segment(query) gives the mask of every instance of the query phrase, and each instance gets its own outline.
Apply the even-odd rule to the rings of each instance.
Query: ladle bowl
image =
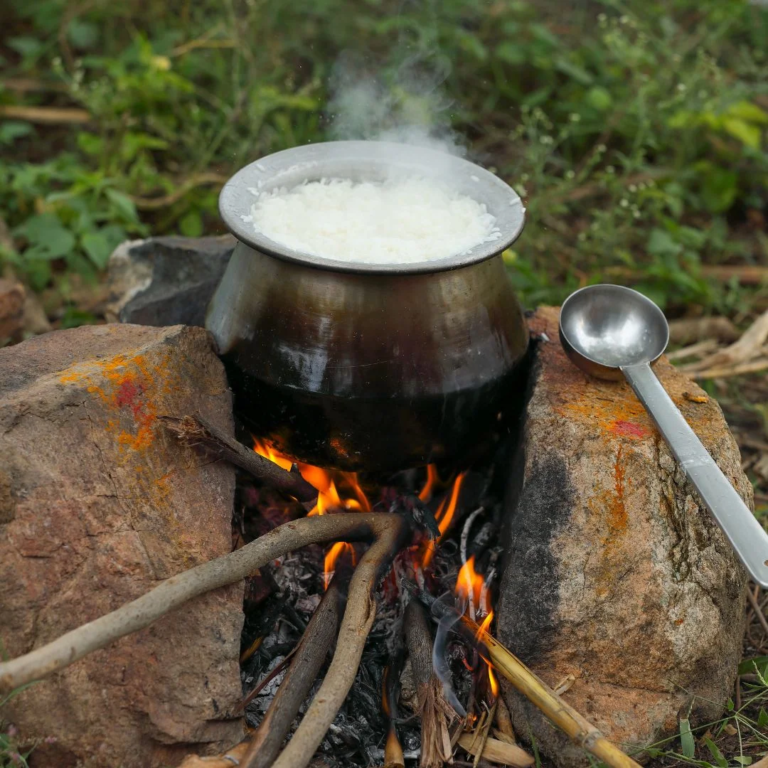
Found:
[[[634,290],[614,285],[594,285],[575,291],[561,307],[560,334],[562,346],[572,362],[587,373],[598,378],[613,380],[625,377],[650,415],[686,474],[754,580],[764,587],[768,587],[768,535],[704,447],[652,370],[651,365],[663,354],[669,339],[668,324],[661,310],[650,300]]]

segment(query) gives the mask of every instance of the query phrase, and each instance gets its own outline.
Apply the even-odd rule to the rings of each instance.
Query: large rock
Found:
[[[110,298],[107,310],[107,319],[153,326],[168,326],[178,324],[203,327],[208,304],[226,268],[236,241],[232,236],[196,238],[176,237],[163,237],[122,243],[111,256],[109,264],[109,286]]]
[[[589,378],[567,360],[558,341],[558,312],[551,308],[540,310],[531,321],[532,333],[540,337],[522,445],[508,495],[509,523],[505,536],[507,556],[498,609],[500,639],[552,687],[572,674],[576,681],[563,697],[613,740],[629,748],[646,746],[677,731],[680,716],[699,721],[718,718],[733,688],[744,628],[745,572],[628,385]],[[752,502],[752,488],[741,470],[739,451],[717,404],[663,359],[655,366],[663,384],[714,458],[748,504]],[[561,766],[586,764],[582,750],[573,746],[513,690],[504,691],[520,735],[533,734],[540,749]]]
[[[177,327],[158,329],[126,325],[106,325],[55,332],[0,351],[0,640],[9,656],[21,655],[145,593],[162,579],[230,551],[234,473],[225,463],[210,463],[166,434],[157,416],[197,414],[224,430],[233,431],[232,405],[223,369],[202,329]],[[242,616],[242,585],[235,585],[195,600],[146,629],[89,656],[13,698],[1,713],[29,742],[54,737],[55,743],[41,743],[30,756],[30,765],[57,768],[76,766],[139,768],[176,765],[192,749],[218,751],[239,740],[243,725],[234,711],[241,698],[238,658]]]

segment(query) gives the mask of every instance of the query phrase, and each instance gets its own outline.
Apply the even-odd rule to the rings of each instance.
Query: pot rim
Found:
[[[225,225],[239,241],[263,253],[288,261],[316,268],[340,272],[379,274],[417,274],[451,270],[472,265],[498,255],[517,239],[524,227],[525,209],[520,196],[498,176],[471,162],[435,149],[383,141],[330,141],[300,146],[269,155],[244,167],[229,179],[219,195],[219,211]],[[292,187],[304,181],[330,177],[386,178],[394,173],[417,175],[451,183],[454,188],[486,205],[488,212],[495,216],[499,237],[447,258],[414,263],[376,264],[344,261],[321,257],[292,249],[274,241],[256,230],[251,222],[245,220],[260,192],[284,186]]]

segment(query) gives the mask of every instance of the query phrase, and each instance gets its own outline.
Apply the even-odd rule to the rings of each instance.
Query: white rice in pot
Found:
[[[460,254],[479,244],[500,237],[493,217],[482,203],[426,179],[409,178],[381,183],[352,181],[348,179],[327,179],[306,183],[289,190],[279,189],[260,194],[251,211],[251,220],[256,230],[276,242],[293,250],[340,261],[376,264],[397,264],[430,261]]]

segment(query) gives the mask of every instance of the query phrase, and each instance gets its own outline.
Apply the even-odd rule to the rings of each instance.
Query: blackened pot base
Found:
[[[244,372],[229,359],[224,358],[230,382],[236,395],[235,408],[239,417],[255,437],[268,439],[278,451],[305,463],[349,471],[391,471],[460,459],[475,451],[479,443],[489,439],[506,421],[507,416],[524,397],[525,379],[522,366],[502,377],[470,390],[460,390],[442,395],[405,399],[387,398],[341,398],[272,385]]]

